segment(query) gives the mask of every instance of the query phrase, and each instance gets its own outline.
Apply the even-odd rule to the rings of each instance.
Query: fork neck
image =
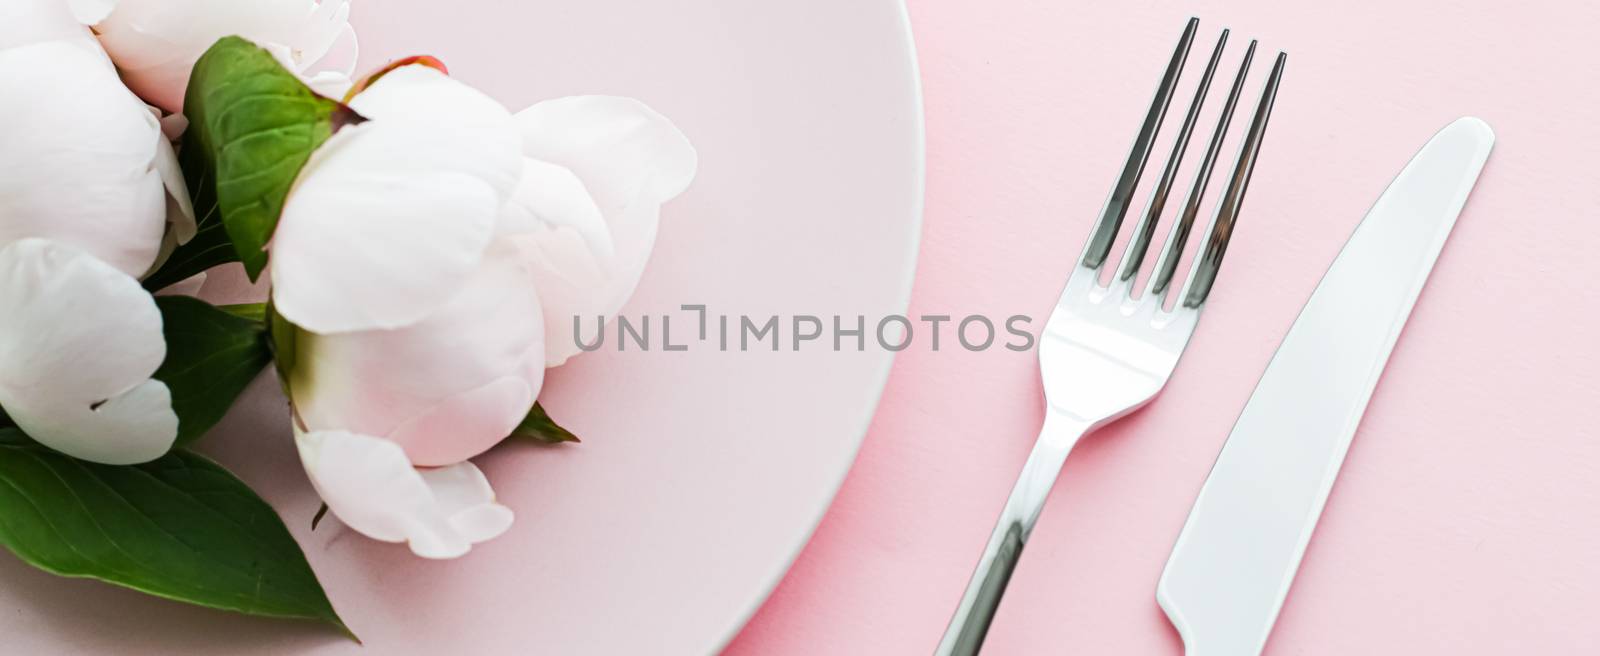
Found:
[[[1047,401],[1043,423],[1038,440],[1040,444],[1048,444],[1068,450],[1084,435],[1096,428],[1097,422],[1080,417],[1051,405]]]
[[[976,656],[1018,561],[1068,453],[1081,436],[1094,427],[1092,423],[1048,406],[1045,419],[1038,439],[1007,501],[966,591],[936,651],[936,656]]]
[[[1068,455],[1080,438],[1095,428],[1093,423],[1047,405],[1044,421],[1038,438],[1003,512],[1002,523],[1008,521],[1014,522],[1023,542],[1030,536],[1049,493]]]

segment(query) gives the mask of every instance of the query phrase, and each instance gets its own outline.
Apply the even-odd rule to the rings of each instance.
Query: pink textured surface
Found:
[[[1224,24],[1234,29],[1236,58],[1249,36],[1290,53],[1286,79],[1239,230],[1205,319],[1169,388],[1152,406],[1086,440],[1070,458],[993,627],[987,653],[1179,654],[1182,646],[1152,598],[1156,580],[1197,489],[1272,351],[1326,267],[1377,194],[1432,132],[1460,114],[1478,115],[1497,129],[1499,142],[1376,393],[1266,653],[1271,654],[1600,654],[1600,486],[1595,475],[1600,458],[1600,351],[1593,334],[1600,210],[1592,167],[1600,154],[1594,44],[1600,9],[1577,2],[1496,3],[1058,2],[910,0],[926,95],[929,170],[925,233],[911,311],[926,314],[1045,314],[1105,192],[1183,18],[1202,17],[1202,49]],[[773,596],[728,651],[733,654],[926,654],[938,640],[1041,419],[1042,409],[1032,354],[916,350],[901,354],[860,457],[817,534]]]

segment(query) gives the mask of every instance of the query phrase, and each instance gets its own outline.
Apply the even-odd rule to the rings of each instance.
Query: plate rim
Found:
[[[908,68],[912,107],[910,124],[914,164],[911,221],[914,227],[911,238],[906,246],[911,252],[905,259],[907,270],[902,272],[903,282],[893,306],[902,314],[908,311],[915,281],[925,223],[927,153],[925,97],[913,27],[905,0],[886,0],[894,13]],[[796,545],[791,546],[787,555],[759,588],[759,592],[723,632],[710,653],[720,653],[726,650],[767,602],[793,567],[799,556],[810,543],[854,467],[879,406],[898,353],[890,351],[876,373],[873,397],[861,426],[856,431],[847,466],[838,472],[829,486],[831,491],[809,521],[809,527]]]

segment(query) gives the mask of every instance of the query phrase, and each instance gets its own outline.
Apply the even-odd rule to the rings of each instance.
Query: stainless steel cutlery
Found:
[[[1328,271],[1281,344],[1232,431],[1183,526],[1157,587],[1157,601],[1182,636],[1188,656],[1249,656],[1262,652],[1360,421],[1396,341],[1493,146],[1495,133],[1481,120],[1462,117],[1435,134],[1385,190]],[[941,656],[976,654],[1068,452],[1084,435],[1148,403],[1165,386],[1193,334],[1232,236],[1282,77],[1286,56],[1279,52],[1266,79],[1223,190],[1185,279],[1176,275],[1257,49],[1254,40],[1246,48],[1205,152],[1152,271],[1141,281],[1140,273],[1226,47],[1229,31],[1223,30],[1206,63],[1171,150],[1117,264],[1110,258],[1176,89],[1199,23],[1193,18],[1186,25],[1111,192],[1039,340],[1039,358],[1046,408],[1043,427],[937,651]]]
[[[1126,245],[1119,265],[1111,263],[1112,251],[1176,89],[1199,23],[1192,18],[1184,29],[1111,192],[1039,340],[1039,359],[1047,410],[1041,432],[982,555],[976,571],[939,646],[937,654],[974,654],[979,649],[1012,573],[1069,451],[1082,436],[1119,418],[1151,400],[1167,382],[1194,331],[1232,236],[1282,77],[1286,56],[1279,52],[1265,82],[1210,222],[1201,234],[1206,236],[1183,282],[1175,276],[1245,83],[1256,45],[1252,40],[1245,52],[1186,199],[1147,282],[1140,284],[1138,275],[1154,235],[1226,45],[1228,32],[1224,30],[1212,51],[1157,184]],[[1171,310],[1163,303],[1173,295]]]

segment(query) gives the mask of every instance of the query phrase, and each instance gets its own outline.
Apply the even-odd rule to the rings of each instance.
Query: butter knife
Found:
[[[1378,199],[1323,278],[1277,350],[1220,453],[1175,544],[1157,587],[1157,600],[1183,638],[1186,656],[1243,656],[1259,654],[1264,647],[1361,418],[1403,326],[1493,146],[1495,135],[1486,123],[1470,116],[1450,123],[1423,146]]]

